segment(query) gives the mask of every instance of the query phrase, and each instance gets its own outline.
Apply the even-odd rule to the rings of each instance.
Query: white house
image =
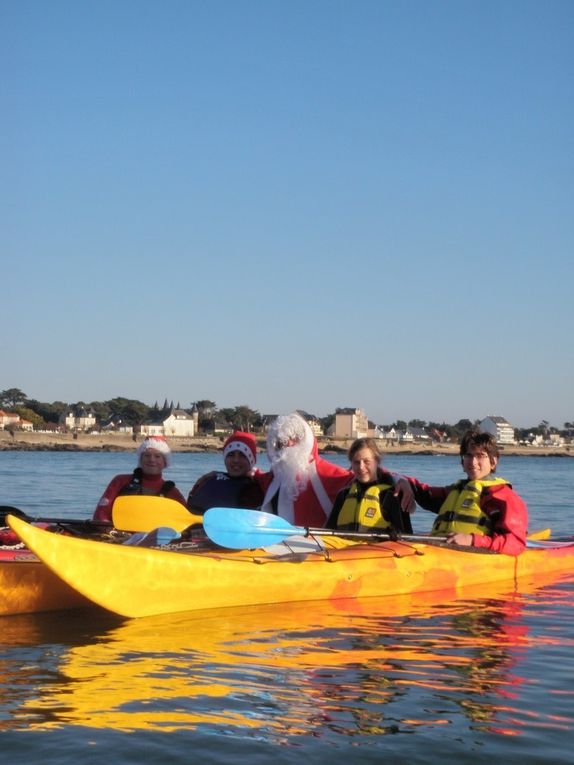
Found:
[[[140,431],[143,436],[152,436],[156,435],[168,437],[194,437],[197,432],[197,414],[190,414],[184,410],[180,409],[172,409],[169,415],[161,420],[146,423],[142,424]]]
[[[482,432],[489,433],[495,437],[497,442],[502,445],[506,444],[510,445],[515,443],[515,438],[514,429],[504,417],[491,415],[485,418],[479,423],[479,427]]]
[[[64,425],[67,430],[76,431],[87,431],[95,427],[97,421],[95,415],[91,411],[80,408],[75,410],[69,409],[64,411],[59,419],[59,424]]]
[[[18,427],[20,422],[20,418],[19,414],[6,412],[4,410],[0,410],[0,429],[4,429],[12,427]]]

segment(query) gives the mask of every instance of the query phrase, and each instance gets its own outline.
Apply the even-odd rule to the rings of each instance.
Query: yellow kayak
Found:
[[[293,552],[291,544],[273,545],[272,549],[248,551],[190,550],[184,545],[159,548],[134,547],[56,534],[31,525],[10,515],[7,522],[32,552],[67,585],[95,604],[125,617],[139,617],[191,610],[310,601],[323,601],[443,591],[446,599],[454,599],[462,588],[498,582],[515,583],[554,573],[574,573],[574,539],[566,543],[539,542],[537,549],[527,549],[518,558],[465,548],[407,541],[364,542],[356,543],[306,539],[301,551]]]
[[[83,597],[79,592],[68,585],[41,562],[37,556],[25,549],[17,550],[0,550],[0,616],[39,612],[93,606],[92,602]]]

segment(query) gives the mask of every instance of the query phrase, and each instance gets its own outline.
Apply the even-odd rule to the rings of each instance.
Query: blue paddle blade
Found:
[[[204,529],[209,538],[218,545],[232,549],[251,549],[282,541],[292,535],[307,533],[304,528],[294,526],[284,519],[275,515],[259,511],[240,508],[230,508],[216,507],[206,511],[203,520]]]

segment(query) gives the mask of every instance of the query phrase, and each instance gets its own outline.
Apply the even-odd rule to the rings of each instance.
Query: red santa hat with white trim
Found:
[[[252,470],[255,466],[257,457],[256,439],[252,434],[235,430],[225,441],[223,449],[223,454],[224,458],[230,453],[234,451],[238,451],[244,455],[247,459]]]
[[[144,452],[150,449],[156,450],[163,455],[166,467],[170,465],[171,450],[164,436],[150,436],[146,437],[139,446],[136,453],[138,457],[138,464],[141,468],[141,458]]]

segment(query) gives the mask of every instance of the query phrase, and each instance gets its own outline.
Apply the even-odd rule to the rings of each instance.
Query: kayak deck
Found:
[[[513,557],[467,548],[457,548],[419,543],[390,542],[347,544],[341,548],[320,545],[312,552],[289,552],[279,555],[263,550],[233,552],[224,550],[192,551],[132,547],[56,534],[34,527],[19,519],[9,517],[9,525],[50,570],[75,590],[98,605],[123,616],[136,617],[191,610],[319,600],[332,600],[443,591],[451,599],[463,587],[507,581],[514,586],[518,579],[556,572],[574,572],[574,544],[526,550],[521,556]]]

